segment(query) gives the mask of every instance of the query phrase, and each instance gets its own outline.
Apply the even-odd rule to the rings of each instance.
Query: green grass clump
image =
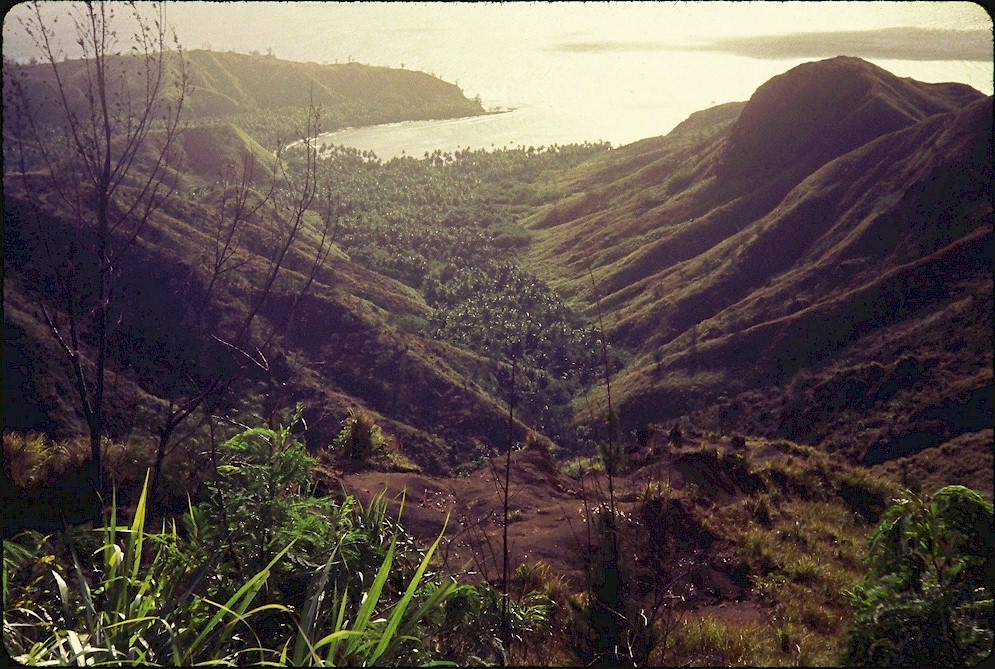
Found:
[[[29,488],[36,485],[50,483],[60,474],[70,467],[83,465],[89,458],[89,444],[82,439],[63,441],[53,441],[43,434],[35,432],[21,433],[6,430],[3,435],[3,459],[4,467],[14,484],[22,488]]]
[[[560,471],[565,475],[574,479],[579,479],[588,473],[604,472],[604,465],[602,459],[597,456],[579,456],[562,462],[560,465]]]
[[[817,636],[797,624],[776,619],[767,625],[733,623],[706,616],[679,622],[669,640],[669,644],[660,663],[667,666],[824,666],[832,663],[829,657],[821,647]]]

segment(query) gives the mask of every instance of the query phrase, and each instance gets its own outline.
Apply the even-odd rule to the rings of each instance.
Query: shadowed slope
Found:
[[[992,100],[960,84],[931,85],[898,78],[861,60],[843,57],[800,66],[766,83],[746,105],[727,105],[694,116],[667,136],[623,147],[561,181],[583,188],[530,220],[538,242],[533,255],[536,265],[577,298],[605,310],[609,340],[634,354],[613,385],[624,426],[630,429],[705,407],[748,430],[815,441],[834,435],[833,447],[873,462],[914,451],[977,428],[968,415],[992,410],[981,398],[991,389],[990,308],[984,300],[991,290]],[[805,390],[855,365],[894,365],[894,359],[908,353],[932,362],[928,393],[913,395],[904,387],[865,398],[861,440],[839,412],[813,413]],[[966,345],[973,357],[960,359]]]

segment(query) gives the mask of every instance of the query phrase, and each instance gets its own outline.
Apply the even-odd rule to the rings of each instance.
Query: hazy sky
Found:
[[[590,2],[429,3],[197,2],[166,2],[168,16],[185,48],[245,51],[273,49],[277,56],[297,60],[345,60],[351,57],[376,64],[400,65],[386,60],[408,52],[415,67],[432,59],[420,51],[432,46],[408,48],[414,36],[432,33],[444,42],[471,35],[482,48],[481,40],[519,40],[542,39],[549,34],[572,35],[577,43],[613,44],[641,44],[643,48],[665,46],[667,42],[802,32],[862,31],[898,26],[923,28],[991,31],[992,21],[981,6],[971,2],[870,2]],[[17,4],[4,20],[4,54],[19,60],[33,55],[29,40],[17,26],[17,17],[28,8]],[[46,15],[65,14],[67,2],[45,2]],[[71,28],[65,20],[58,29]],[[72,55],[72,41],[67,39],[67,47]]]

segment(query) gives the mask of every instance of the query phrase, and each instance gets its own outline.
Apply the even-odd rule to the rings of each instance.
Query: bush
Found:
[[[351,410],[342,430],[333,442],[332,447],[335,452],[345,458],[357,462],[366,462],[375,456],[384,454],[386,450],[386,442],[381,429],[369,412],[362,410]]]
[[[853,666],[965,666],[977,664],[991,653],[993,638],[993,507],[976,492],[962,486],[949,486],[937,491],[929,502],[913,495],[888,509],[867,546],[871,573],[849,591],[857,615],[848,636],[842,663]]]
[[[304,537],[308,546],[300,545],[299,551],[329,540],[331,531],[326,514],[314,513],[315,501],[306,495],[311,484],[309,473],[315,462],[308,454],[305,447],[290,431],[301,415],[299,411],[291,417],[290,425],[273,429],[262,427],[248,429],[234,436],[222,445],[216,479],[207,486],[213,492],[208,509],[201,509],[202,517],[220,520],[216,529],[219,536],[231,534],[226,543],[240,572],[259,570],[271,560],[273,555],[297,537]]]
[[[669,444],[675,448],[679,448],[683,445],[684,439],[683,434],[678,424],[675,424],[668,434]]]

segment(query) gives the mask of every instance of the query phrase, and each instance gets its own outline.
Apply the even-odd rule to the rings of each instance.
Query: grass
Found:
[[[89,459],[89,444],[82,439],[62,441],[55,441],[38,432],[20,433],[6,430],[3,435],[3,456],[4,468],[14,484],[20,488],[25,489],[41,484],[50,483],[61,473],[73,466],[80,466]]]
[[[394,561],[398,546],[397,530],[354,615],[347,617],[348,593],[337,591],[325,602],[330,569],[339,557],[336,549],[311,581],[300,613],[278,602],[253,605],[272,572],[293,546],[294,540],[275,555],[270,562],[223,600],[201,594],[223,547],[195,566],[174,524],[152,533],[146,529],[148,477],[130,524],[118,524],[118,504],[112,502],[108,526],[93,530],[103,544],[93,553],[98,562],[90,565],[78,539],[68,535],[64,547],[37,533],[25,533],[4,544],[4,642],[13,659],[21,664],[190,666],[199,663],[264,663],[280,666],[364,666],[385,662],[404,662],[401,652],[409,650],[415,629],[428,614],[440,609],[455,587],[455,582],[444,578],[426,589],[428,570],[442,535],[426,550],[397,602],[387,607],[381,600],[388,580],[394,576]],[[275,611],[292,618],[296,634],[279,646],[252,627],[254,617]],[[330,630],[317,625],[323,605],[335,613]],[[189,530],[197,534],[196,515]],[[383,522],[385,515],[371,512]]]
[[[330,585],[340,557],[336,549],[312,568],[302,605],[261,598],[289,547],[257,573],[213,591],[203,590],[212,561],[224,558],[211,552],[194,557],[176,528],[165,524],[158,533],[145,529],[146,500],[143,493],[129,522],[121,524],[115,504],[108,527],[78,534],[78,543],[64,546],[48,538],[27,534],[5,544],[5,636],[14,657],[24,662],[173,664],[218,661],[322,666],[431,661],[435,636],[443,633],[453,613],[449,597],[477,602],[468,620],[493,615],[489,585],[465,586],[437,576],[431,561],[439,540],[398,569],[402,552],[412,550],[409,542],[399,543],[397,524],[385,530],[382,557],[374,564],[354,566],[367,575],[360,592]],[[826,455],[796,444],[751,439],[740,453],[746,473],[765,477],[768,486],[720,505],[688,488],[676,490],[652,481],[635,496],[636,503],[676,497],[727,557],[747,565],[753,599],[771,622],[743,622],[684,614],[669,621],[664,643],[655,650],[650,660],[669,665],[820,665],[836,663],[853,614],[844,590],[865,575],[864,549],[873,524],[839,492],[845,489],[890,496],[888,485],[842,464],[832,468]],[[565,634],[577,609],[569,584],[544,563],[519,566],[512,582],[513,611],[520,636],[507,660],[528,664],[569,664],[572,652]],[[46,445],[39,436],[9,437],[7,448],[33,453]],[[463,629],[454,647],[470,653],[485,632]],[[361,512],[367,525],[387,522],[382,500]],[[562,465],[577,476],[596,467],[594,458],[575,458]],[[277,615],[288,633],[278,638],[264,631],[263,619]],[[97,559],[92,565],[85,560],[91,552]],[[498,662],[500,652],[485,656]]]
[[[15,596],[5,600],[5,643],[14,660],[23,664],[143,664],[184,666],[208,656],[223,661],[236,657],[225,645],[238,624],[257,611],[248,608],[268,576],[272,564],[249,580],[223,604],[190,598],[210,572],[202,567],[187,577],[185,566],[172,560],[179,541],[175,525],[152,535],[145,530],[147,480],[130,525],[118,525],[117,502],[111,504],[109,525],[94,530],[103,543],[94,554],[98,559],[93,566],[83,560],[71,537],[67,541],[70,560],[59,560],[54,552],[40,556],[40,561],[55,567],[49,572],[56,586],[61,613],[46,608],[44,600],[7,608]],[[211,618],[195,626],[182,626],[183,618],[199,608],[202,616],[206,610],[217,610]],[[6,584],[19,565],[4,563]],[[32,554],[31,550],[19,554],[23,559]],[[42,539],[35,550],[47,542]]]
[[[736,557],[748,565],[753,595],[763,607],[769,607],[772,625],[750,628],[715,620],[688,620],[679,630],[667,663],[780,665],[785,664],[834,664],[842,650],[843,636],[854,614],[844,591],[865,574],[864,550],[873,526],[862,506],[851,503],[840,491],[859,491],[860,499],[889,499],[897,491],[891,484],[867,476],[863,471],[838,463],[833,465],[825,453],[787,442],[774,443],[778,453],[759,464],[752,459],[757,451],[771,445],[761,440],[750,440],[745,450],[747,467],[767,480],[766,488],[727,504],[700,508],[706,528],[724,541]]]
[[[668,642],[668,646],[662,659],[669,666],[730,666],[734,665],[773,666],[792,663],[780,651],[780,645],[776,632],[769,627],[753,626],[741,626],[706,617],[680,622]]]
[[[578,480],[588,473],[604,472],[603,460],[597,456],[579,456],[563,461],[560,465],[560,471],[568,477]]]
[[[754,589],[760,599],[771,605],[776,615],[806,635],[806,649],[817,663],[833,663],[841,650],[841,636],[852,615],[844,589],[863,576],[862,551],[872,527],[853,515],[838,499],[810,500],[796,498],[782,501],[776,520],[767,528],[758,525],[748,526],[740,534],[740,557],[754,567]]]

